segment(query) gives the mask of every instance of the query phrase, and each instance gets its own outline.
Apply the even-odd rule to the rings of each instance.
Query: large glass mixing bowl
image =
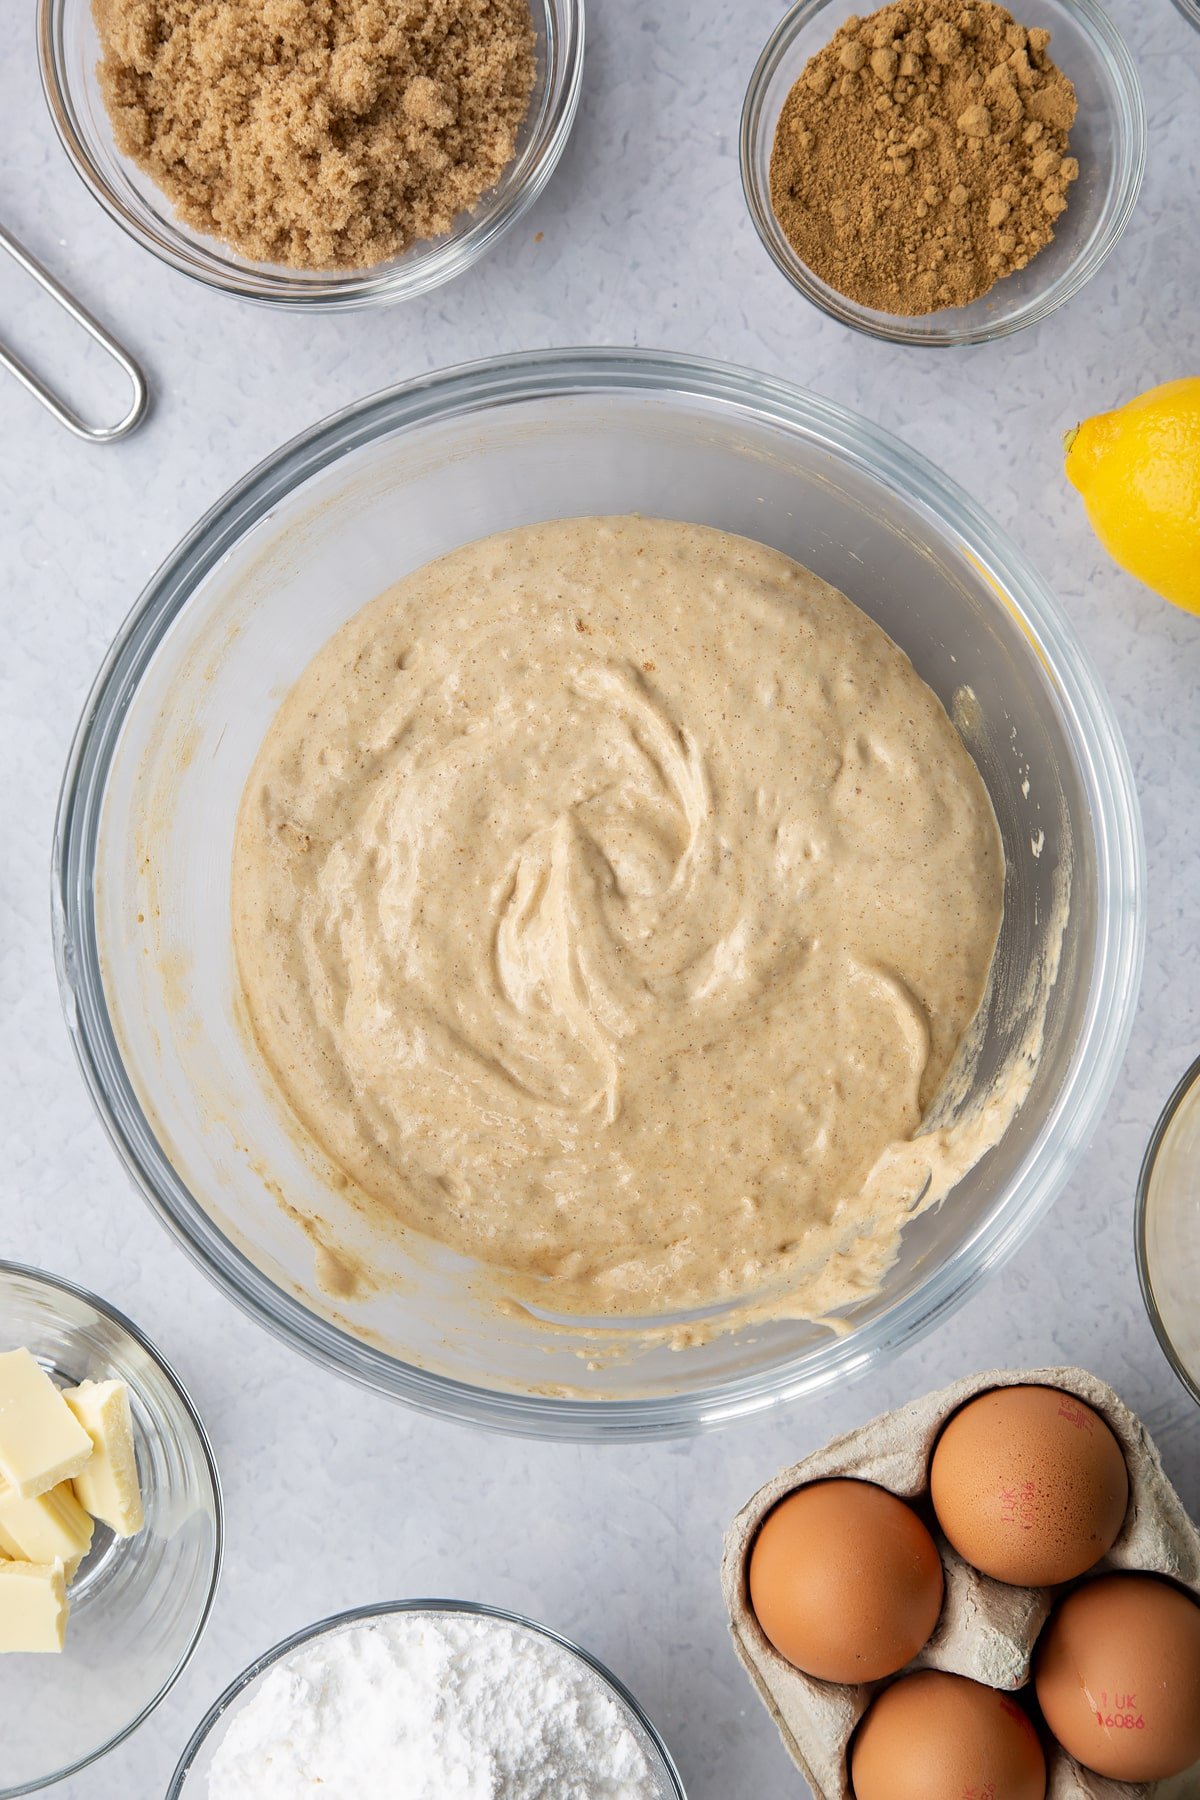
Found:
[[[135,1180],[188,1252],[245,1309],[322,1363],[432,1412],[548,1436],[595,1438],[690,1431],[761,1409],[859,1372],[931,1326],[1019,1244],[1065,1183],[1111,1089],[1133,1017],[1143,935],[1143,850],[1131,772],[1112,715],[1086,653],[1036,572],[958,488],[908,449],[831,404],[764,376],[672,356],[616,350],[532,353],[420,379],[352,406],[283,448],[233,489],[197,526],[149,584],[108,655],[86,707],[66,772],[55,850],[55,929],[63,1002],[79,1059],[101,1116]],[[894,637],[960,723],[993,798],[1007,857],[1006,911],[974,1096],[1000,1081],[1040,1004],[1043,1044],[1028,1098],[1002,1138],[939,1208],[911,1221],[883,1288],[828,1325],[788,1320],[720,1333],[684,1352],[662,1343],[614,1357],[611,1322],[551,1332],[526,1312],[489,1305],[479,1269],[426,1243],[351,1242],[360,1262],[337,1253],[364,1227],[298,1144],[240,1027],[230,925],[229,869],[236,810],[250,765],[279,702],[316,651],[352,612],[406,572],[470,539],[538,519],[631,511],[701,522],[777,546],[844,590]]]

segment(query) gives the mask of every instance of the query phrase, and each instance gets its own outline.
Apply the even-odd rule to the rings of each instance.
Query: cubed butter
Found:
[[[64,1568],[61,1562],[35,1563],[24,1561],[0,1561],[0,1652],[59,1652],[63,1649],[69,1609]]]
[[[92,1454],[92,1441],[64,1401],[60,1393],[26,1348],[0,1353],[0,1475],[22,1500],[33,1498],[80,1474]]]
[[[38,1564],[48,1564],[58,1560],[64,1564],[67,1582],[71,1581],[91,1545],[94,1521],[80,1503],[71,1484],[65,1482],[46,1493],[27,1500],[21,1499],[11,1487],[0,1492],[0,1550],[13,1559]]]
[[[145,1521],[139,1487],[129,1395],[126,1384],[115,1379],[101,1382],[87,1381],[63,1394],[66,1403],[95,1446],[92,1457],[74,1483],[75,1494],[87,1512],[110,1527],[118,1537],[130,1537],[141,1530]]]

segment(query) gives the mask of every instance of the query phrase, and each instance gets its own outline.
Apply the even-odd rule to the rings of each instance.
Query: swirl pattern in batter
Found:
[[[270,727],[241,802],[233,876],[234,944],[253,1033],[293,1113],[322,1150],[386,1216],[499,1269],[561,1312],[656,1315],[780,1287],[816,1306],[828,1268],[873,1270],[915,1199],[909,1146],[984,995],[1002,912],[1003,856],[987,789],[940,703],[895,644],[845,597],[778,552],[707,528],[631,517],[558,521],[482,540],[414,572],[351,619],[311,662]]]

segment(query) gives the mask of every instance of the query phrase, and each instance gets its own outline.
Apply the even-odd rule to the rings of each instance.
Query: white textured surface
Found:
[[[1042,327],[1001,345],[968,352],[904,352],[850,335],[795,297],[762,253],[743,210],[735,158],[742,89],[780,0],[593,0],[583,112],[561,170],[533,217],[463,281],[407,308],[339,319],[280,316],[209,294],[156,264],[107,221],[70,172],[40,101],[29,0],[7,8],[0,71],[0,217],[127,337],[155,384],[155,413],[128,444],[100,450],[77,444],[0,376],[0,1044],[0,1249],[83,1282],[132,1314],[182,1371],[213,1435],[226,1484],[229,1536],[225,1580],[205,1643],[172,1696],[128,1745],[59,1791],[68,1800],[148,1800],[161,1794],[190,1728],[223,1684],[259,1650],[315,1616],[376,1598],[431,1594],[482,1598],[535,1615],[588,1645],[628,1680],[673,1746],[692,1800],[781,1800],[804,1792],[725,1638],[717,1574],[722,1525],[770,1472],[871,1413],[980,1366],[1078,1362],[1102,1374],[1145,1419],[1193,1510],[1200,1506],[1200,1419],[1162,1360],[1141,1310],[1132,1260],[1132,1194],[1141,1151],[1160,1104],[1200,1044],[1200,623],[1175,614],[1107,565],[1060,473],[1061,427],[1156,381],[1200,370],[1200,38],[1166,0],[1112,0],[1145,81],[1152,133],[1149,178],[1133,227],[1088,291]],[[178,1253],[119,1171],[76,1074],[59,1014],[49,945],[48,870],[54,802],[70,732],[102,651],[148,576],[186,528],[252,463],[323,414],[401,377],[479,355],[547,344],[630,342],[718,355],[789,376],[871,416],[950,469],[1041,564],[1102,669],[1131,749],[1145,814],[1151,873],[1149,959],[1133,1046],[1106,1121],[1068,1193],[1009,1269],[917,1349],[853,1390],[698,1442],[617,1450],[525,1445],[424,1421],[313,1370],[242,1317]],[[16,277],[0,269],[0,332],[88,384],[47,310]]]

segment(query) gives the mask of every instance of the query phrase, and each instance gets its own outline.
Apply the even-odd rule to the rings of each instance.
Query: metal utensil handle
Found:
[[[124,416],[114,425],[90,426],[82,419],[24,363],[0,342],[0,366],[6,369],[64,426],[78,438],[94,443],[112,442],[132,432],[144,417],[148,401],[147,383],[139,366],[125,350],[72,295],[16,240],[0,225],[0,247],[94,339],[127,375],[133,390],[132,402]]]

